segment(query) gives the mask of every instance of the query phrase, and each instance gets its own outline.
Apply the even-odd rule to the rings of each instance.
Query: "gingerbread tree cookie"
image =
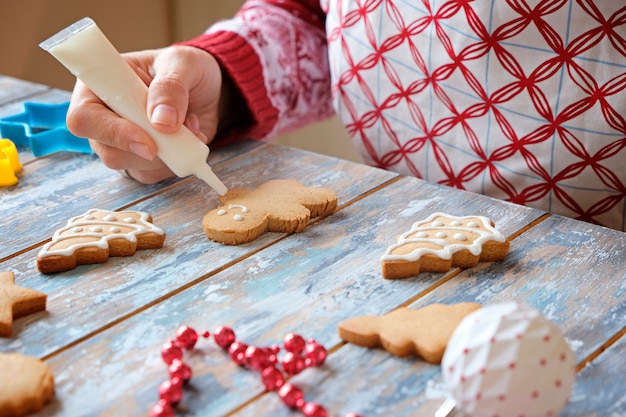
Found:
[[[17,353],[0,354],[0,417],[21,417],[33,412],[41,410],[45,404],[51,400],[54,394],[54,378],[49,366],[44,362],[36,358],[27,356]]]
[[[481,307],[478,303],[460,303],[451,305],[434,304],[415,310],[402,307],[382,316],[364,316],[352,318],[341,322],[338,327],[339,335],[345,341],[361,346],[372,348],[381,347],[395,356],[403,357],[415,355],[431,363],[439,364],[442,358],[448,342],[452,334],[463,318]]]
[[[12,327],[13,319],[23,317],[36,312],[45,310],[46,306],[47,295],[43,293],[30,289],[16,285],[13,272],[0,272],[0,337],[10,337],[12,333]]]
[[[271,180],[253,190],[238,188],[230,189],[225,196],[220,197],[222,205],[208,212],[203,219],[203,229],[210,240],[225,244],[236,245],[251,242],[267,231],[271,232],[292,233],[301,231],[308,225],[310,218],[325,216],[334,212],[337,206],[337,195],[331,190],[323,188],[309,188],[294,180]]]
[[[493,227],[493,223],[488,218],[481,216],[475,216],[457,217],[440,213],[434,213],[425,220],[414,223],[410,230],[400,236],[397,243],[389,247],[381,258],[383,278],[392,279],[405,278],[417,275],[421,272],[446,272],[452,267],[470,268],[474,266],[480,261],[494,261],[503,259],[509,248],[509,240]]]
[[[162,247],[165,237],[165,232],[160,228],[152,224],[152,218],[149,214],[138,211],[128,211],[116,212],[97,209],[92,209],[81,215],[70,219],[66,226],[56,231],[49,243],[45,244],[37,256],[37,266],[40,272],[45,273],[59,272],[72,269],[81,264],[105,263],[110,257],[133,256],[137,250],[154,249]]]

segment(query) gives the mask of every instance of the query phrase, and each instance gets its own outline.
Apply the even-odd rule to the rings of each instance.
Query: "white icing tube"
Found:
[[[138,125],[151,135],[157,145],[157,155],[178,177],[185,177],[193,174],[203,180],[222,196],[227,192],[227,188],[213,172],[206,162],[210,149],[188,129],[184,125],[175,134],[165,134],[156,130],[149,121],[146,109],[147,95],[147,87],[101,31],[91,18],[83,18],[40,44],[41,48],[47,51],[84,83],[109,107],[120,116]]]

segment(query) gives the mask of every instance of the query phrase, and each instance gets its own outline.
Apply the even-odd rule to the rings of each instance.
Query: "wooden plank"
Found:
[[[135,202],[174,185],[181,180],[177,178],[169,179],[157,184],[145,185],[124,177],[104,166],[95,155],[90,155],[62,152],[37,159],[26,165],[20,175],[20,182],[14,187],[0,188],[0,197],[3,215],[0,219],[0,261],[33,246],[40,246],[46,240],[71,217],[81,214],[92,208],[114,210],[131,205]],[[210,163],[219,170],[219,165],[248,151],[264,145],[255,141],[244,141],[221,149],[209,156]],[[201,192],[210,193],[217,197],[217,194],[206,186]],[[195,177],[184,181],[199,181]]]
[[[626,243],[626,234],[554,216],[514,240],[511,252],[504,261],[482,268],[469,269],[412,304],[410,308],[418,308],[435,302],[450,303],[472,301],[487,304],[515,300],[535,307],[560,326],[580,362],[599,348],[611,337],[622,329],[626,312],[626,256],[623,250]],[[445,393],[438,365],[431,365],[417,359],[398,359],[377,348],[372,350],[346,345],[330,356],[327,365],[322,369],[311,370],[293,379],[307,394],[308,399],[325,405],[329,411],[341,415],[353,410],[364,416],[388,415],[399,416],[431,416],[444,399]],[[626,344],[623,336],[616,345],[608,350],[582,372],[578,378],[564,415],[579,416],[621,415],[625,409],[626,382],[622,376]],[[269,394],[234,415],[268,415],[280,417],[290,415],[275,395]],[[376,307],[369,310],[376,314]]]
[[[561,417],[604,416],[626,416],[626,384],[624,380],[624,373],[626,357],[626,337],[622,336],[615,344],[610,347],[577,375],[569,403],[563,412]]]
[[[10,102],[24,100],[31,96],[45,91],[50,89],[50,87],[44,85],[22,80],[7,76],[0,75],[0,106]]]
[[[36,271],[36,250],[31,250],[1,264],[2,269],[14,271],[17,283],[49,294],[48,303],[49,320],[40,321],[36,315],[25,319],[36,321],[23,329],[16,323],[15,333],[24,344],[23,351],[36,356],[45,356],[90,333],[162,297],[260,249],[283,236],[277,233],[267,234],[251,244],[231,247],[209,242],[202,229],[201,220],[206,212],[217,205],[217,194],[207,190],[207,185],[194,178],[182,186],[174,187],[132,207],[151,213],[156,223],[168,233],[165,248],[155,251],[143,251],[130,258],[114,258],[105,264],[86,266],[52,276],[44,276]],[[252,156],[232,161],[244,169],[238,179],[249,179],[251,187],[257,185],[262,177],[259,172],[266,169],[268,161],[273,161],[273,175],[295,178],[310,186],[317,186],[328,178],[328,173],[316,171],[318,166],[326,163],[326,157],[284,147],[268,146],[249,152]],[[330,177],[337,178],[332,187],[344,201],[349,201],[397,175],[386,171],[372,170],[365,166],[335,159],[333,169],[343,172]],[[365,173],[369,175],[367,183],[351,181]],[[298,175],[292,170],[292,161],[297,159],[299,164]],[[0,340],[0,351],[8,348]],[[121,293],[125,297],[123,302],[118,299]],[[223,176],[226,182],[230,177]],[[114,300],[115,306],[109,305]]]
[[[227,247],[199,241],[187,230],[182,237],[176,233],[166,265],[154,255],[138,274],[138,262],[123,265],[123,278],[116,269],[110,268],[98,288],[75,281],[71,287],[72,304],[64,312],[58,303],[61,294],[68,298],[70,288],[52,297],[49,320],[31,323],[28,329],[21,328],[20,339],[50,345],[58,344],[41,326],[61,335],[83,336],[76,331],[87,323],[98,322],[104,298],[108,321],[115,317],[120,304],[148,305],[148,293],[155,299],[165,285],[182,288],[181,278],[188,274],[195,276],[241,257],[236,263],[157,304],[47,359],[57,376],[57,398],[62,407],[57,415],[70,415],[78,409],[88,413],[144,415],[155,400],[157,387],[165,377],[164,367],[159,358],[159,347],[181,324],[210,329],[222,324],[232,326],[246,343],[265,345],[279,343],[288,331],[297,331],[330,347],[340,343],[335,328],[339,320],[370,311],[381,313],[389,310],[436,284],[445,274],[428,274],[412,279],[386,282],[380,275],[379,256],[399,233],[435,207],[465,214],[479,210],[498,220],[506,234],[513,233],[542,214],[538,211],[461,192],[455,192],[414,179],[402,179],[344,207],[341,211],[250,256],[251,248]],[[230,363],[223,352],[205,340],[204,347],[193,359],[195,377],[187,405],[195,415],[223,415],[261,392],[258,375],[244,371]],[[369,188],[350,178],[360,178],[358,170],[350,172],[351,163],[342,162],[344,173],[330,177],[346,179],[336,185],[342,201],[347,202],[346,188],[355,196]],[[191,196],[179,196],[190,210],[198,204]],[[355,165],[369,180],[378,171]],[[185,225],[188,218],[177,211],[179,224]],[[248,172],[249,178],[259,179],[255,172]],[[481,265],[481,271],[489,270],[492,265]],[[36,351],[32,346],[20,346],[25,350]],[[141,295],[133,295],[137,288],[141,288]],[[123,375],[114,370],[124,370]]]

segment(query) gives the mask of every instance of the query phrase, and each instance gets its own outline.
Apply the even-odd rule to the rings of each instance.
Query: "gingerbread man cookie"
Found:
[[[16,353],[0,354],[0,417],[21,417],[33,412],[41,410],[45,404],[49,402],[54,394],[54,378],[49,366],[39,359]]]
[[[310,218],[325,216],[334,212],[337,206],[337,195],[331,190],[323,188],[314,188],[304,187],[300,182],[293,180],[271,180],[253,190],[238,188],[230,189],[225,196],[220,197],[222,205],[208,212],[204,217],[202,222],[204,231],[209,239],[223,244],[236,245],[251,242],[267,231],[272,232],[288,233],[301,232],[309,222]]]
[[[137,250],[154,249],[162,247],[165,237],[165,231],[152,224],[152,218],[149,214],[138,211],[128,211],[116,212],[97,209],[92,209],[84,214],[70,219],[64,228],[57,230],[49,243],[45,244],[37,256],[37,266],[40,272],[45,273],[59,272],[72,269],[81,264],[104,263],[111,257],[133,256]]]
[[[10,337],[12,332],[12,327],[13,319],[26,316],[36,312],[45,310],[46,306],[47,295],[43,293],[30,289],[16,285],[13,272],[0,272],[0,337]]]
[[[448,342],[457,326],[466,316],[480,308],[480,304],[472,303],[461,303],[452,305],[434,304],[415,310],[402,307],[382,316],[364,316],[352,318],[341,322],[338,327],[339,335],[343,340],[357,345],[371,348],[381,347],[395,356],[405,357],[413,354],[431,363],[439,364],[442,358]]]
[[[414,223],[411,229],[400,236],[397,243],[389,247],[381,258],[382,264],[382,276],[388,279],[396,279],[414,276],[421,272],[446,272],[452,267],[470,268],[474,266],[480,261],[491,261],[502,260],[508,251],[509,245],[508,239],[493,227],[493,223],[488,218],[481,216],[475,216],[457,217],[441,213],[434,213],[425,220]]]

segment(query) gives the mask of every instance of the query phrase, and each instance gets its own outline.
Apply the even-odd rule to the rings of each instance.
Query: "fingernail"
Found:
[[[153,160],[154,156],[147,145],[146,145],[142,143],[134,142],[129,144],[129,149],[135,154],[145,159],[149,160]]]
[[[151,122],[155,124],[159,124],[172,127],[176,127],[178,115],[176,109],[172,106],[164,104],[158,104],[154,109],[151,116]]]

